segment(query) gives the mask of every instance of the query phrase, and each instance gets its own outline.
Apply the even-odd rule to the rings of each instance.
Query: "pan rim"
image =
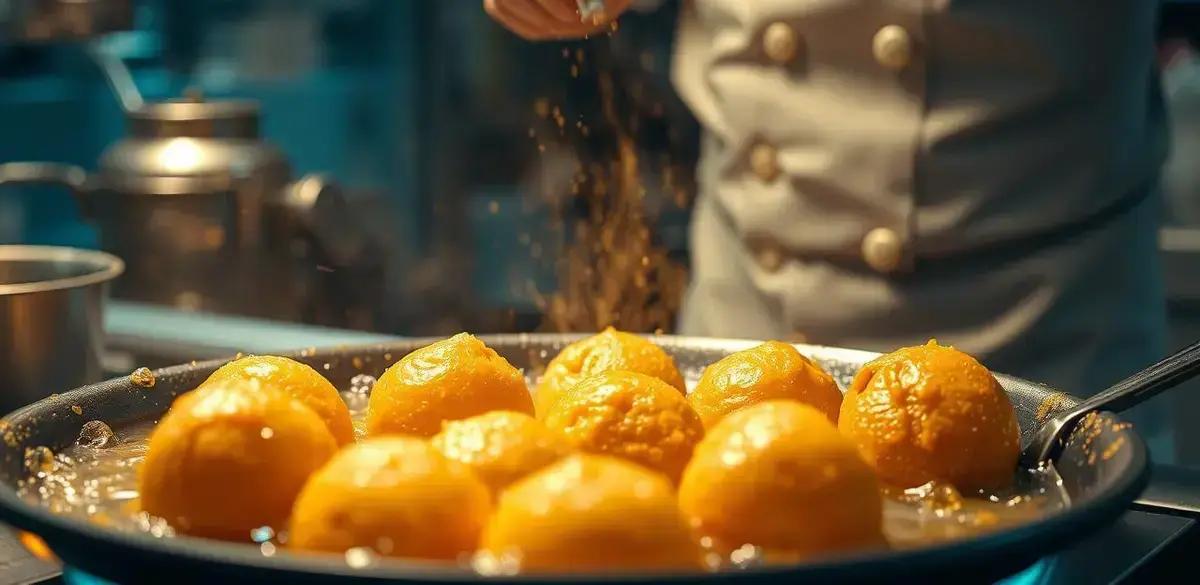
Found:
[[[69,289],[83,288],[92,285],[107,282],[116,278],[124,272],[125,264],[120,258],[102,251],[60,246],[14,245],[0,245],[0,262],[30,262],[72,264],[85,267],[87,271],[80,274],[36,281],[0,284],[0,296],[14,296],[35,293],[43,293]]]
[[[572,582],[636,583],[786,577],[832,577],[852,567],[856,571],[886,571],[901,567],[937,567],[948,556],[967,558],[1010,547],[1021,541],[1054,544],[1061,536],[1091,531],[1114,520],[1136,498],[1148,482],[1148,453],[1138,433],[1122,429],[1131,452],[1130,471],[1086,499],[1041,519],[1002,530],[914,549],[874,551],[827,557],[812,562],[713,572],[612,572],[581,574],[556,573],[485,576],[464,567],[400,559],[385,559],[367,568],[348,567],[341,555],[287,554],[267,557],[251,546],[186,536],[161,538],[104,527],[79,519],[56,515],[47,509],[21,499],[7,482],[0,482],[0,519],[18,528],[41,535],[49,541],[66,538],[102,548],[116,547],[166,560],[223,564],[278,575],[295,574],[369,580],[402,580],[446,583],[489,582],[513,583]],[[391,342],[312,348],[279,353],[295,358],[381,350],[408,351],[437,338],[408,338]],[[14,411],[0,420],[14,425],[63,401],[70,403],[123,379],[117,378],[62,393]],[[693,349],[725,350],[762,343],[755,340],[657,335],[653,338]],[[503,334],[478,336],[486,342],[523,343],[544,341],[567,342],[587,334]],[[171,366],[155,370],[156,376],[173,376],[192,370],[217,366],[229,360],[225,358]],[[879,353],[838,347],[795,344],[799,348],[834,350],[840,355],[867,358]],[[1032,385],[1030,381],[998,373],[998,378]]]

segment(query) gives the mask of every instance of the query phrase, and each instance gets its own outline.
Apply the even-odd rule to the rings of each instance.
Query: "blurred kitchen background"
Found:
[[[242,234],[212,197],[231,188],[198,180],[184,187],[141,180],[107,196],[104,209],[81,209],[69,189],[51,185],[7,185],[0,189],[0,242],[115,248],[131,267],[116,287],[109,332],[116,338],[156,349],[115,361],[112,369],[195,358],[196,336],[232,335],[223,315],[393,335],[439,335],[459,331],[531,331],[543,326],[539,295],[554,291],[561,218],[575,213],[568,199],[579,165],[612,156],[614,125],[605,121],[596,90],[599,71],[613,75],[617,127],[635,137],[657,243],[685,263],[687,213],[699,129],[671,90],[667,75],[676,2],[623,19],[619,35],[574,43],[527,44],[493,24],[472,1],[364,0],[0,0],[0,162],[43,161],[76,165],[108,182],[154,171],[146,165],[194,165],[207,157],[179,138],[212,136],[228,142],[232,168],[252,155],[268,161],[262,168],[222,169],[261,178],[256,185],[289,190],[287,207],[263,233]],[[1200,337],[1200,167],[1200,61],[1190,43],[1200,29],[1195,2],[1168,2],[1164,8],[1161,55],[1175,126],[1175,149],[1165,183],[1171,218],[1162,235],[1176,347]],[[185,101],[148,114],[128,115],[110,85],[120,88],[127,73],[137,92],[124,88],[126,106],[168,100]],[[1181,424],[1183,460],[1200,464],[1200,427]],[[173,158],[137,159],[137,142],[160,141]],[[273,252],[250,260],[234,260],[246,241]],[[203,251],[222,250],[228,263],[188,264]],[[91,181],[59,167],[46,167],[83,191]],[[117,31],[94,35],[88,26],[108,18],[121,23]],[[30,10],[45,10],[42,26],[28,26]],[[1183,413],[1200,412],[1200,398],[1186,398]],[[245,344],[258,328],[247,325],[235,335]],[[111,211],[127,205],[141,215],[115,217]]]

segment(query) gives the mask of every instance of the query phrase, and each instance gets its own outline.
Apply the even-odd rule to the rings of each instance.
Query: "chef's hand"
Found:
[[[593,20],[584,21],[580,14],[577,0],[484,0],[484,10],[501,24],[526,40],[541,40],[575,38],[582,37],[602,29],[628,8],[631,0],[606,0],[604,14]]]

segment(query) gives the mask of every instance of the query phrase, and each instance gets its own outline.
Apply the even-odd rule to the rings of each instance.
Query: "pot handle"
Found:
[[[1152,513],[1200,519],[1200,469],[1169,465],[1156,465],[1152,467],[1150,481],[1147,487],[1131,507],[1135,510]]]
[[[9,162],[0,164],[0,188],[9,185],[56,185],[68,188],[76,200],[81,214],[85,218],[89,216],[88,201],[84,196],[90,189],[89,185],[90,181],[88,173],[81,167],[62,163],[44,162]]]
[[[305,237],[318,247],[326,260],[342,267],[352,266],[366,259],[369,242],[354,225],[344,193],[336,183],[319,174],[310,174],[286,186],[283,195],[283,203],[299,232],[287,235]]]
[[[41,162],[10,162],[0,164],[0,186],[11,184],[41,184],[60,185],[70,188],[74,193],[79,194],[86,190],[88,176],[85,170],[77,166],[59,163]]]

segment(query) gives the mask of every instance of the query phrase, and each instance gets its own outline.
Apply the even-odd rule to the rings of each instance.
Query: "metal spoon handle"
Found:
[[[1123,411],[1189,379],[1200,373],[1200,340],[1153,365],[1119,382],[1107,389],[1082,402],[1064,417],[1069,418],[1073,415],[1080,415],[1096,410]]]
[[[1084,401],[1075,407],[1053,417],[1044,423],[1021,452],[1020,463],[1023,467],[1033,468],[1056,457],[1066,438],[1085,415],[1098,410],[1124,411],[1200,373],[1200,342],[1196,342],[1182,350],[1137,373]]]

